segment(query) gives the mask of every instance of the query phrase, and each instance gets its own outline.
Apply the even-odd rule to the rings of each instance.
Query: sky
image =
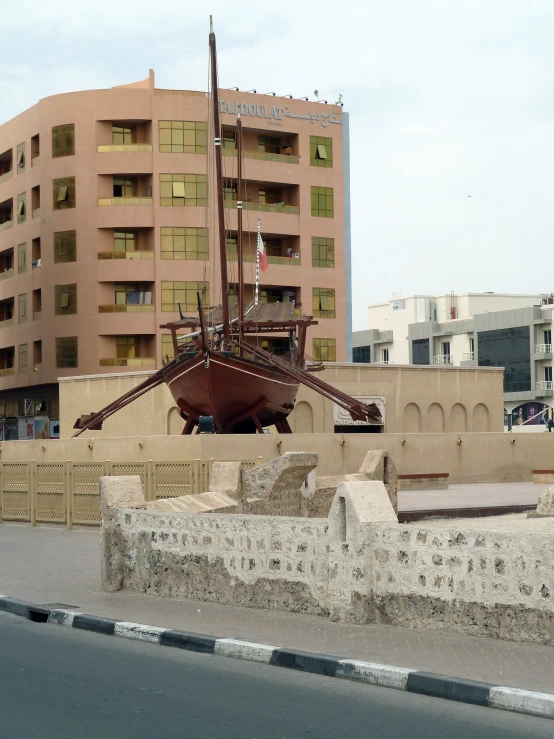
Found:
[[[367,328],[367,305],[402,295],[489,291],[521,293],[554,291],[553,260],[554,144],[554,2],[550,0],[365,0],[361,1],[283,0],[278,3],[212,1],[209,7],[197,2],[170,0],[77,0],[63,5],[37,0],[19,0],[3,10],[0,91],[0,122],[4,122],[48,95],[82,89],[109,87],[146,78],[149,67],[155,70],[157,87],[206,90],[208,14],[213,13],[218,45],[220,85],[311,97],[316,89],[331,103],[342,93],[345,110],[350,113],[354,330]]]

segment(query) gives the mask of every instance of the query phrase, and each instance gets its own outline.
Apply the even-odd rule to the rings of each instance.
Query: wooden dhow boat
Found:
[[[380,411],[375,404],[367,405],[345,394],[313,375],[324,366],[305,356],[307,329],[318,322],[309,316],[296,314],[294,301],[271,303],[258,301],[259,261],[264,252],[258,223],[258,234],[255,295],[254,301],[245,306],[244,293],[242,207],[243,182],[242,171],[242,127],[240,116],[237,121],[237,234],[238,294],[230,297],[223,189],[223,180],[219,110],[216,42],[210,18],[211,108],[213,119],[219,257],[221,276],[221,305],[206,310],[198,293],[198,316],[188,317],[181,314],[180,320],[160,326],[171,333],[175,357],[138,386],[98,412],[81,416],[74,425],[77,436],[87,430],[100,430],[106,419],[156,386],[165,383],[170,390],[185,422],[183,433],[263,433],[265,427],[274,426],[279,433],[291,433],[287,418],[293,409],[300,384],[307,386],[347,410],[354,420],[381,421]],[[255,337],[269,334],[286,335],[289,349],[278,357],[257,345]]]

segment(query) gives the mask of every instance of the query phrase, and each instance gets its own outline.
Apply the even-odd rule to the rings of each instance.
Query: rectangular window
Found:
[[[140,287],[138,283],[132,283],[116,283],[114,288],[115,296],[115,305],[123,305],[130,304],[129,295],[132,294],[139,294],[140,290]]]
[[[544,380],[548,382],[552,382],[552,366],[548,366],[544,367]]]
[[[317,166],[321,167],[332,168],[333,164],[332,153],[332,139],[330,138],[314,136],[310,136],[310,162],[311,166]]]
[[[26,242],[18,245],[17,249],[18,251],[18,272],[19,274],[23,273],[27,271],[26,250]]]
[[[137,236],[135,232],[127,232],[114,231],[114,252],[131,252],[136,250],[137,246]]]
[[[130,359],[139,357],[139,344],[140,340],[139,337],[131,336],[116,336],[116,357],[119,359]]]
[[[223,129],[222,142],[223,148],[228,149],[236,149],[236,135],[234,130]]]
[[[412,364],[417,365],[430,365],[430,352],[429,339],[412,340]]]
[[[74,124],[66,124],[64,125],[56,126],[52,128],[52,157],[54,158],[73,155],[75,154],[75,131]]]
[[[54,232],[54,263],[75,262],[76,260],[76,230],[70,231]]]
[[[129,126],[118,126],[112,125],[112,143],[115,145],[119,145],[135,143],[135,129]]]
[[[321,267],[334,268],[335,264],[334,259],[334,239],[321,237],[312,237],[312,267]]]
[[[311,215],[317,217],[334,217],[334,211],[333,188],[318,187],[312,186],[311,189]]]
[[[26,373],[28,370],[28,344],[24,344],[19,346],[18,351],[18,360],[19,358],[18,365],[19,373]]]
[[[204,307],[209,305],[209,287],[202,282],[170,282],[162,281],[162,305],[161,310],[165,312],[179,312],[179,306],[183,312],[197,311],[198,307],[197,293],[200,293]]]
[[[390,363],[389,362],[389,350],[390,349],[386,348],[382,350],[382,362],[386,364]]]
[[[336,340],[329,338],[315,338],[313,341],[313,359],[317,361],[328,362],[336,362]]]
[[[474,355],[475,349],[475,342],[474,338],[470,338],[470,352],[473,356]]]
[[[162,362],[166,362],[174,358],[174,348],[173,343],[172,336],[168,334],[162,334]]]
[[[17,195],[17,222],[22,223],[26,221],[26,192]]]
[[[19,324],[23,323],[27,321],[27,294],[22,294],[18,296],[18,310]]]
[[[206,154],[207,150],[207,126],[205,122],[178,121],[165,121],[159,120],[159,152],[186,153],[193,153]]]
[[[118,197],[126,198],[137,197],[137,181],[133,179],[118,178],[114,176],[113,181],[113,198],[120,198]]]
[[[527,392],[531,390],[530,330],[528,325],[513,328],[485,331],[479,332],[477,345],[478,349],[478,366],[504,367],[504,392]]]
[[[312,302],[313,316],[318,317],[335,318],[335,290],[328,288],[312,288]]]
[[[281,149],[280,144],[280,139],[278,139],[262,135],[258,135],[258,151],[262,152],[269,153],[279,154]]]
[[[55,314],[60,315],[77,314],[77,284],[70,284],[68,285],[55,285]]]
[[[76,368],[78,365],[78,337],[64,337],[62,338],[56,338],[56,368]]]
[[[548,345],[552,345],[551,330],[544,330],[543,333],[543,343]]]
[[[25,142],[24,142],[17,145],[16,159],[17,165],[17,170],[18,174],[24,172],[26,163],[25,150]]]
[[[369,346],[353,347],[353,363],[371,363],[371,345],[367,345]]]
[[[167,259],[180,260],[184,259],[191,260],[207,260],[208,256],[208,232],[206,228],[161,227],[161,259]]]
[[[55,179],[53,182],[53,210],[62,210],[76,207],[76,196],[75,177]]]
[[[207,206],[207,179],[206,175],[183,174],[160,174],[160,202],[162,206]]]

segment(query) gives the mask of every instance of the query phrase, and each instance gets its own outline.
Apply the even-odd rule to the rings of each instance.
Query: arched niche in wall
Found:
[[[489,410],[485,404],[479,403],[474,407],[473,412],[473,432],[489,432]]]
[[[464,405],[457,403],[452,406],[450,414],[450,422],[449,431],[454,432],[467,432],[467,413]]]
[[[180,410],[175,406],[168,411],[167,418],[167,435],[179,435],[182,433],[185,423],[183,419],[180,414]]]
[[[295,433],[313,433],[314,428],[313,413],[312,405],[305,401],[301,401],[296,404],[293,412],[294,428]]]
[[[427,410],[427,418],[426,431],[429,433],[442,433],[445,429],[445,424],[444,411],[442,407],[439,403],[432,403]]]
[[[419,406],[414,403],[410,403],[405,406],[403,417],[403,433],[421,433],[421,412]]]

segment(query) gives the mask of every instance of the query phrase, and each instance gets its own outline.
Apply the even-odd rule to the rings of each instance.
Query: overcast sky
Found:
[[[73,90],[106,87],[142,79],[154,67],[157,87],[206,89],[208,13],[213,13],[218,41],[221,86],[306,96],[316,89],[333,103],[340,92],[351,115],[354,329],[367,328],[367,304],[389,299],[392,293],[443,293],[452,291],[553,292],[554,150],[554,4],[551,0],[401,0],[283,1],[279,3],[212,1],[209,6],[188,0],[76,0],[62,5],[41,0],[17,0],[2,12],[0,121],[5,121],[47,95]]]

